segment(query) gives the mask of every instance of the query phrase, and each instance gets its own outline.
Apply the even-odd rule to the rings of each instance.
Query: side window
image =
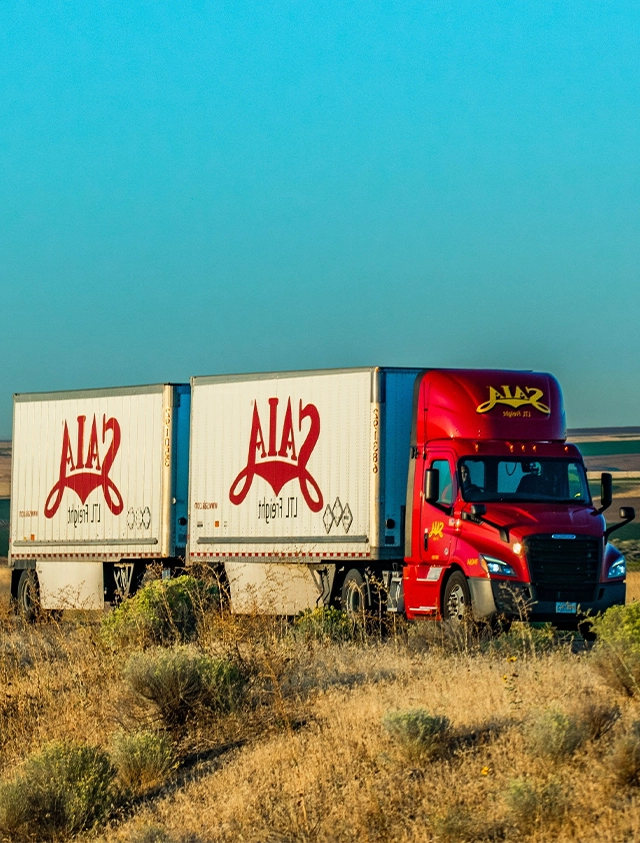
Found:
[[[570,499],[583,500],[588,500],[588,497],[583,480],[583,475],[580,469],[576,463],[570,463],[568,467],[568,488],[569,486],[568,496]]]
[[[439,496],[437,504],[448,507],[452,505],[453,501],[453,480],[449,460],[443,459],[441,460],[434,460],[431,467],[439,470]]]

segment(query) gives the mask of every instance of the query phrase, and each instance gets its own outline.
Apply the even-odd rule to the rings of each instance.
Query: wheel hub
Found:
[[[461,586],[456,584],[451,590],[448,600],[447,607],[448,614],[450,619],[462,622],[464,619],[467,607],[464,592]]]

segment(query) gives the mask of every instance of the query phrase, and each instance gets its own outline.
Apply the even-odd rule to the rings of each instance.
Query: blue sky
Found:
[[[640,425],[640,12],[638,3],[566,2],[261,2],[4,0],[0,16],[0,438],[10,438],[12,392],[187,380],[191,374],[363,365],[484,366],[550,370],[563,383],[569,426]]]

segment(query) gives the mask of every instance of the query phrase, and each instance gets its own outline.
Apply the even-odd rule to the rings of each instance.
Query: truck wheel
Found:
[[[360,570],[356,569],[350,569],[346,575],[341,590],[341,608],[350,614],[361,614],[369,609],[368,591],[364,576]]]
[[[447,581],[444,590],[442,615],[444,620],[448,620],[457,623],[462,623],[472,618],[470,591],[466,577],[459,571],[454,571]]]
[[[32,569],[22,571],[18,582],[17,593],[17,609],[19,613],[27,622],[32,623],[36,620],[40,610],[39,587],[37,573]]]

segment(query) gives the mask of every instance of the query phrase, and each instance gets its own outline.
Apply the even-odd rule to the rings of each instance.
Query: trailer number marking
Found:
[[[378,473],[379,469],[379,408],[374,405],[373,412],[373,418],[372,422],[373,430],[372,455],[372,470],[373,474]]]
[[[164,466],[169,468],[171,457],[171,408],[165,408],[165,415],[164,450]]]

